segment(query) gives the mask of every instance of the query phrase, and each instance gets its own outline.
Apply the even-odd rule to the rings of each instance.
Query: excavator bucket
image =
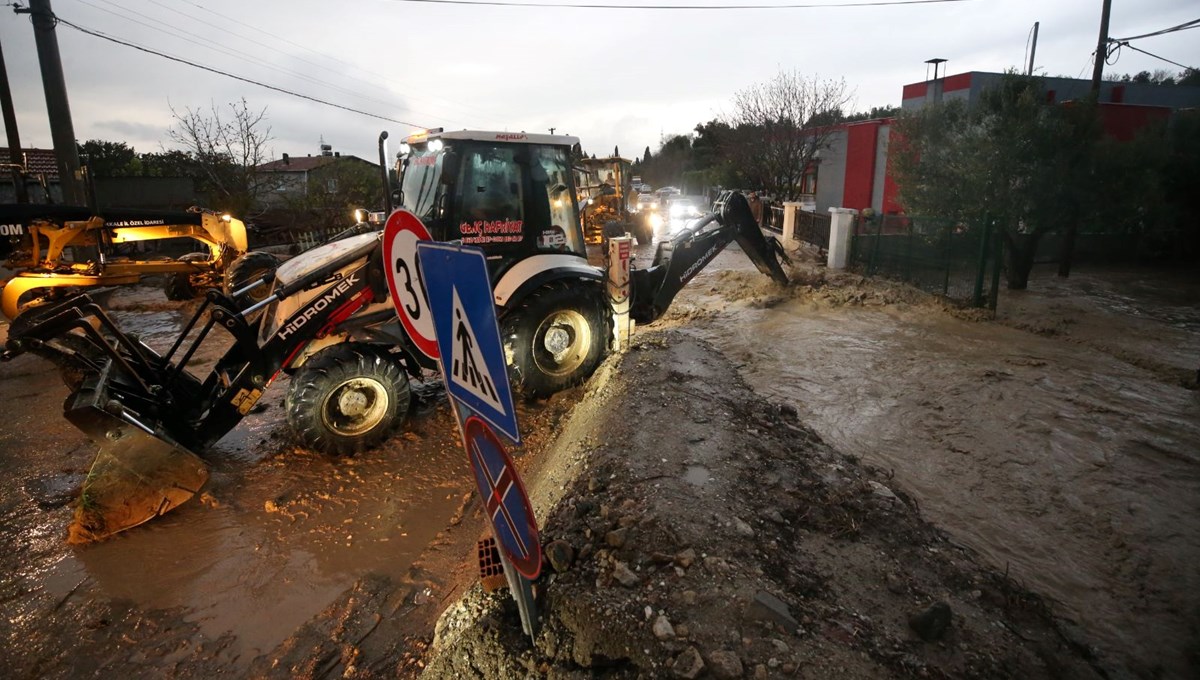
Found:
[[[734,239],[760,272],[782,285],[788,284],[788,278],[781,265],[780,260],[788,261],[781,244],[773,237],[767,237],[754,220],[747,201],[740,193],[731,193],[723,197],[717,208],[724,213],[725,219],[733,221],[739,226]]]
[[[136,428],[126,428],[108,437],[95,458],[82,490],[68,534],[68,542],[74,544],[95,542],[164,514],[188,500],[198,492],[209,476],[206,467],[200,458],[185,449]]]

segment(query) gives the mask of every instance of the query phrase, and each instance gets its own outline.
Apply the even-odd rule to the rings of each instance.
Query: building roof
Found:
[[[355,156],[349,155],[329,156],[320,155],[316,156],[290,157],[273,161],[259,165],[258,170],[266,172],[307,172],[343,160],[351,160],[375,166],[377,164]]]
[[[58,175],[57,161],[53,149],[26,148],[22,150],[26,172],[33,174],[44,174],[49,179],[57,179]],[[10,163],[10,156],[9,147],[0,147],[0,163]]]

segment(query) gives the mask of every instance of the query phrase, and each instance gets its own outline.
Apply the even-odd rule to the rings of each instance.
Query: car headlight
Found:
[[[663,226],[664,222],[663,217],[656,212],[653,212],[649,217],[649,223],[651,227],[657,230]]]
[[[685,206],[680,204],[675,204],[670,207],[670,216],[675,217],[683,216],[685,213]]]

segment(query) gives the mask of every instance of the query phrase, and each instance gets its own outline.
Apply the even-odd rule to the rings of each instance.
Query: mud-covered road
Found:
[[[63,540],[73,498],[96,449],[60,415],[66,392],[53,365],[27,354],[0,368],[0,411],[5,414],[0,436],[0,599],[6,624],[0,634],[0,665],[13,677],[78,677],[99,670],[111,676],[180,670],[199,678],[212,671],[244,673],[256,657],[271,651],[368,573],[401,583],[415,560],[453,516],[469,483],[447,409],[435,402],[420,409],[407,430],[386,445],[351,459],[335,460],[292,447],[284,435],[282,402],[287,382],[276,384],[264,399],[268,408],[250,416],[206,456],[212,475],[203,495],[158,520],[96,545],[71,549]],[[127,328],[139,330],[147,343],[162,350],[182,324],[180,305],[164,302],[161,291],[149,287],[123,290],[112,299],[115,312]],[[201,354],[198,370],[219,353]]]
[[[775,290],[732,248],[685,290],[660,326],[681,331],[723,354],[755,394],[797,408],[799,419],[835,449],[895,474],[890,484],[916,501],[921,517],[979,556],[982,563],[1050,599],[1055,613],[1074,625],[1072,637],[1094,648],[1109,677],[1190,678],[1200,674],[1200,409],[1200,392],[1183,388],[1200,364],[1200,283],[1193,277],[1085,271],[1066,282],[1036,275],[1029,292],[1002,297],[998,322],[965,319],[901,287],[825,276],[816,268],[796,272],[811,285]],[[429,639],[432,616],[446,604],[452,578],[470,580],[469,547],[479,527],[465,521],[453,545],[444,536],[461,517],[469,480],[447,408],[436,397],[421,407],[406,433],[354,459],[333,460],[294,448],[284,436],[281,383],[266,394],[266,410],[252,415],[209,455],[213,475],[203,497],[159,520],[94,547],[69,548],[63,540],[71,500],[95,449],[60,416],[65,390],[51,365],[28,355],[0,367],[0,605],[0,666],[14,677],[267,675],[314,675],[352,663],[329,650],[328,638],[377,641],[373,667],[380,676],[402,666],[415,671],[419,652],[383,636]],[[153,345],[166,343],[182,320],[180,309],[146,287],[116,296],[117,314]],[[552,443],[561,417],[583,390],[525,409],[521,419],[531,458]],[[374,599],[405,601],[356,623],[347,604]],[[716,438],[703,420],[696,420],[694,438]]]

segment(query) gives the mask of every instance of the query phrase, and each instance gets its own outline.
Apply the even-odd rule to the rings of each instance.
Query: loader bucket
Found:
[[[737,213],[736,222],[739,226],[735,239],[743,251],[761,272],[783,286],[788,283],[788,278],[780,263],[780,259],[787,259],[782,247],[775,238],[766,236],[754,220],[746,199],[738,192],[723,198],[724,212],[727,217],[732,213]]]
[[[206,467],[199,457],[180,447],[136,428],[122,428],[113,439],[107,439],[99,451],[85,480],[72,523],[68,530],[68,543],[83,544],[98,541],[162,515],[188,500],[199,491],[209,477]]]

